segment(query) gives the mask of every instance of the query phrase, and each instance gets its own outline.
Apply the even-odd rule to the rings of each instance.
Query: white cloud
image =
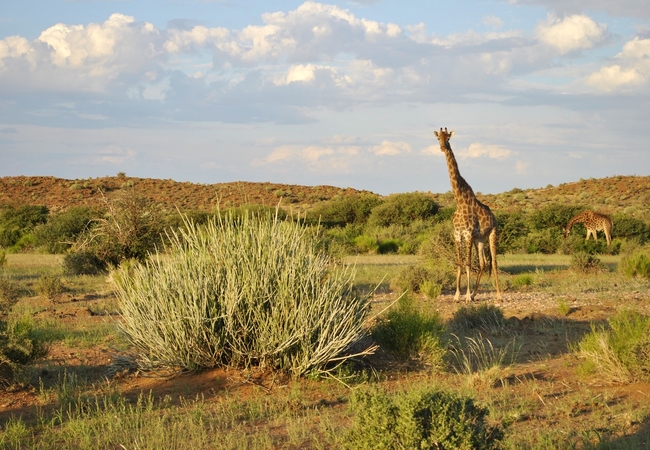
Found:
[[[503,20],[500,17],[492,15],[488,15],[490,16],[485,16],[483,19],[483,24],[487,26],[491,27],[495,29],[500,29],[504,24]]]
[[[604,91],[611,91],[621,88],[640,85],[646,83],[647,77],[640,73],[635,68],[624,69],[619,65],[610,66],[602,67],[599,71],[592,74],[588,77],[585,82],[588,86],[592,86]]]
[[[394,156],[403,153],[407,153],[411,152],[411,145],[405,142],[401,141],[394,142],[392,141],[384,140],[380,145],[374,146],[370,148],[370,151],[376,155],[387,155]]]
[[[468,149],[458,152],[458,156],[463,159],[470,158],[478,158],[484,156],[494,159],[506,159],[512,152],[512,151],[502,146],[489,144],[476,143],[472,143]]]
[[[620,90],[631,89],[646,84],[650,75],[650,39],[643,39],[636,37],[632,40],[627,42],[623,47],[622,51],[615,56],[616,63],[611,65],[604,66],[584,79],[584,83],[588,86],[594,87],[599,90],[609,92]]]
[[[577,50],[583,50],[592,48],[598,43],[604,40],[607,35],[607,26],[596,22],[589,17],[584,15],[573,15],[565,17],[561,19],[551,15],[545,22],[538,24],[535,31],[538,38],[544,43],[557,49],[562,55]]]
[[[315,71],[317,66],[310,64],[304,65],[294,65],[289,68],[287,74],[280,79],[275,82],[277,84],[289,84],[293,82],[309,82],[315,80]]]

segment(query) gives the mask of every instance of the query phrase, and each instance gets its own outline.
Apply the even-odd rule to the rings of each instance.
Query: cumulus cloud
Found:
[[[411,153],[411,145],[405,142],[401,141],[394,142],[392,141],[384,140],[380,145],[374,146],[370,148],[370,151],[376,155],[387,155],[394,156],[403,153]]]
[[[477,158],[485,156],[489,158],[502,160],[506,158],[514,152],[502,146],[490,144],[473,143],[465,150],[458,151],[458,156],[463,159],[470,158]]]
[[[561,19],[551,14],[546,21],[537,25],[536,30],[536,34],[540,41],[548,45],[557,49],[562,55],[573,51],[589,49],[605,39],[607,35],[607,25],[598,23],[589,17],[584,15],[573,15],[565,17]]]
[[[627,42],[623,47],[622,51],[615,56],[616,63],[602,67],[597,71],[589,75],[584,81],[586,85],[602,91],[608,92],[635,88],[646,84],[650,75],[650,39],[644,39],[636,37],[632,40]]]

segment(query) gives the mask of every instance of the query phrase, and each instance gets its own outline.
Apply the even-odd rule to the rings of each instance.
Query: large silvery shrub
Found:
[[[123,315],[122,330],[139,351],[144,366],[173,366],[189,369],[226,365],[240,367],[260,366],[289,371],[295,375],[328,370],[328,363],[343,361],[352,356],[344,353],[363,336],[369,308],[368,296],[358,296],[353,289],[353,271],[346,267],[333,267],[328,256],[318,251],[313,231],[298,222],[282,221],[276,217],[247,214],[240,217],[221,216],[200,227],[190,222],[170,236],[164,253],[151,257],[143,263],[122,264],[113,274]]]

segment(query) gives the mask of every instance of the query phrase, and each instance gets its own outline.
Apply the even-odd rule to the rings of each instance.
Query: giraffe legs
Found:
[[[484,249],[484,242],[478,240],[477,245],[477,250],[479,262],[479,271],[477,277],[475,286],[474,291],[471,297],[473,301],[473,299],[476,295],[485,266],[486,261]]]
[[[493,277],[494,275],[494,281],[497,293],[497,300],[501,302],[501,296],[498,278],[497,255],[497,232],[494,228],[489,235],[489,241],[491,258]]]
[[[457,265],[456,288],[456,292],[454,298],[455,302],[459,301],[460,297],[460,282],[462,271],[463,262],[462,253],[462,242],[460,239],[456,239],[457,259]]]
[[[473,244],[470,238],[465,243],[466,249],[465,271],[466,270],[467,285],[466,302],[468,303],[473,300],[473,295],[471,292],[471,260],[472,246]]]

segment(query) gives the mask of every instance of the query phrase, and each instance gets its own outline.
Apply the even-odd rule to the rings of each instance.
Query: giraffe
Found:
[[[579,223],[583,223],[587,230],[586,240],[589,240],[590,235],[593,235],[595,241],[597,241],[597,231],[604,231],[608,247],[611,243],[612,220],[608,215],[589,210],[586,210],[576,215],[572,218],[570,220],[564,231],[564,236],[566,239],[574,224]]]
[[[476,294],[486,261],[484,246],[487,239],[491,256],[491,263],[498,300],[501,300],[498,278],[497,259],[497,222],[489,207],[480,202],[476,197],[472,189],[460,174],[457,163],[448,140],[453,136],[454,131],[449,132],[445,129],[440,128],[440,132],[433,131],[439,142],[441,151],[445,154],[452,188],[457,207],[453,217],[454,237],[456,244],[458,262],[457,266],[456,289],[454,300],[458,301],[460,297],[460,282],[463,264],[463,249],[465,254],[464,264],[467,280],[466,302],[472,301]],[[470,270],[472,247],[476,244],[479,260],[479,269],[473,294],[470,285]]]

